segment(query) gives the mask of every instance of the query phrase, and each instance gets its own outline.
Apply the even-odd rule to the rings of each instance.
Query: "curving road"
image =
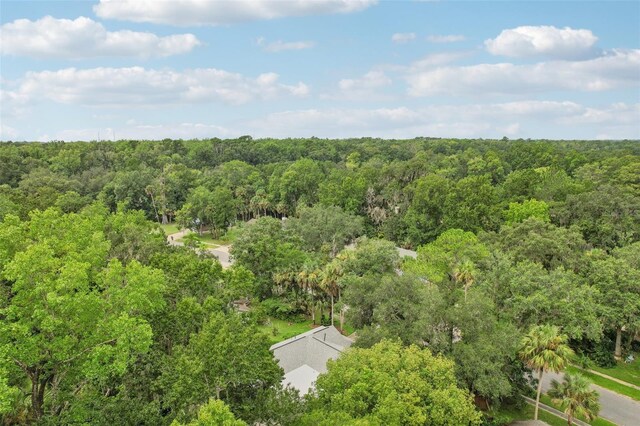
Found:
[[[615,423],[620,426],[636,426],[640,425],[640,402],[632,399],[623,395],[618,394],[596,385],[592,385],[592,388],[598,392],[600,396],[601,409],[600,416]],[[557,374],[550,372],[543,374],[543,391],[546,392],[551,386],[551,379],[562,380],[563,374]]]
[[[232,257],[229,253],[230,246],[219,246],[216,248],[207,248],[203,250],[211,254],[217,258],[221,264],[224,269],[230,267],[233,263]],[[167,236],[167,241],[170,245],[177,246],[184,246],[184,244],[178,240],[184,237],[190,230],[182,230],[177,233],[171,234]]]

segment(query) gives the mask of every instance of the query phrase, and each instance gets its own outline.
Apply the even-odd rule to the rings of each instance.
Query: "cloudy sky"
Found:
[[[503,138],[604,139],[640,138],[640,1],[531,1],[489,1],[263,0],[170,0],[26,1],[0,1],[0,122],[1,140],[67,140],[235,137],[247,134],[257,137],[356,137],[412,138],[418,136]]]

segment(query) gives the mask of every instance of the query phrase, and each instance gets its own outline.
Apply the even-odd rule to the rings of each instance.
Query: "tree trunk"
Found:
[[[332,293],[331,295],[331,324],[333,327],[334,323],[334,297]]]
[[[621,344],[622,338],[622,332],[621,328],[619,328],[615,331],[617,331],[616,337],[615,350],[614,355],[615,359],[620,360],[622,356]]]
[[[572,415],[570,414],[566,417],[568,417],[567,422],[568,420],[568,425],[571,426],[573,425],[572,419]]]
[[[542,386],[542,382],[543,370],[542,367],[539,371],[539,375],[538,379],[539,381],[537,391],[536,402],[534,414],[534,420],[538,420],[539,403],[541,394]]]
[[[314,302],[312,302],[311,305],[311,311],[312,321],[313,325],[316,325],[316,307]]]
[[[42,417],[43,413],[43,400],[40,398],[41,394],[39,387],[38,375],[37,372],[35,376],[32,380],[31,401],[31,409],[32,413],[35,419],[38,420]]]
[[[169,223],[168,217],[165,211],[163,211],[162,216],[162,224],[165,225]]]
[[[36,371],[31,378],[32,382],[31,400],[32,406],[31,410],[34,417],[37,420],[41,419],[44,413],[44,394],[48,383],[50,379],[49,378],[41,379],[39,371],[36,368]]]
[[[340,322],[340,330],[343,335],[344,333],[344,319],[345,321],[344,309],[341,309],[340,314],[340,318],[339,316]]]

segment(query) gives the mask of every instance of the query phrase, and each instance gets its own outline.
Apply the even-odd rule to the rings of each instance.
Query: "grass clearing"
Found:
[[[629,363],[622,361],[617,362],[616,366],[611,368],[596,367],[592,367],[592,369],[601,373],[635,385],[640,387],[640,359],[638,359],[638,354],[633,354],[636,358],[633,362]]]
[[[204,247],[205,248],[216,248],[222,245],[218,243],[218,241],[213,239],[210,233],[203,233],[203,235],[199,236],[194,232],[190,232],[186,235],[196,234],[197,239]],[[179,242],[185,243],[184,237],[177,240]]]
[[[172,224],[160,225],[161,229],[163,229],[166,235],[174,234],[180,231],[180,228],[174,223],[170,223]]]
[[[226,233],[222,235],[217,239],[212,239],[212,243],[220,245],[231,245],[237,239],[245,225],[244,223],[239,223],[235,225],[228,229]]]
[[[635,400],[640,401],[640,390],[635,389],[597,375],[570,365],[565,371],[572,373],[578,373],[583,375],[589,378],[594,384],[602,387],[617,393],[627,396]]]
[[[493,415],[497,417],[503,418],[506,422],[505,424],[509,424],[516,421],[525,420],[530,420],[534,418],[534,406],[527,404],[521,408],[518,408],[514,406],[502,406],[497,410],[492,412]],[[539,419],[547,423],[552,426],[567,426],[567,421],[541,409],[539,412]]]
[[[259,326],[259,330],[267,335],[273,344],[277,343],[297,335],[311,330],[313,325],[311,320],[307,320],[303,322],[292,322],[273,318],[269,318],[267,324]]]

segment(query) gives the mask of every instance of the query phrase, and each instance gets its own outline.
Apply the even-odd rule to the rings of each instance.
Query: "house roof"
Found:
[[[337,359],[341,353],[354,342],[350,339],[344,336],[334,326],[322,326],[273,345],[270,348],[285,374],[283,383],[299,390],[303,395],[313,388],[313,383],[319,375],[327,371],[327,360],[332,359]]]
[[[299,334],[290,338],[275,344],[270,347],[270,350],[273,351],[281,347],[288,345],[297,341],[313,335],[329,328],[329,326],[321,326],[308,331],[304,333]]]
[[[302,395],[304,395],[314,388],[314,384],[317,378],[321,373],[304,363],[303,365],[291,371],[284,376],[283,383],[286,386],[290,386],[299,390]]]

